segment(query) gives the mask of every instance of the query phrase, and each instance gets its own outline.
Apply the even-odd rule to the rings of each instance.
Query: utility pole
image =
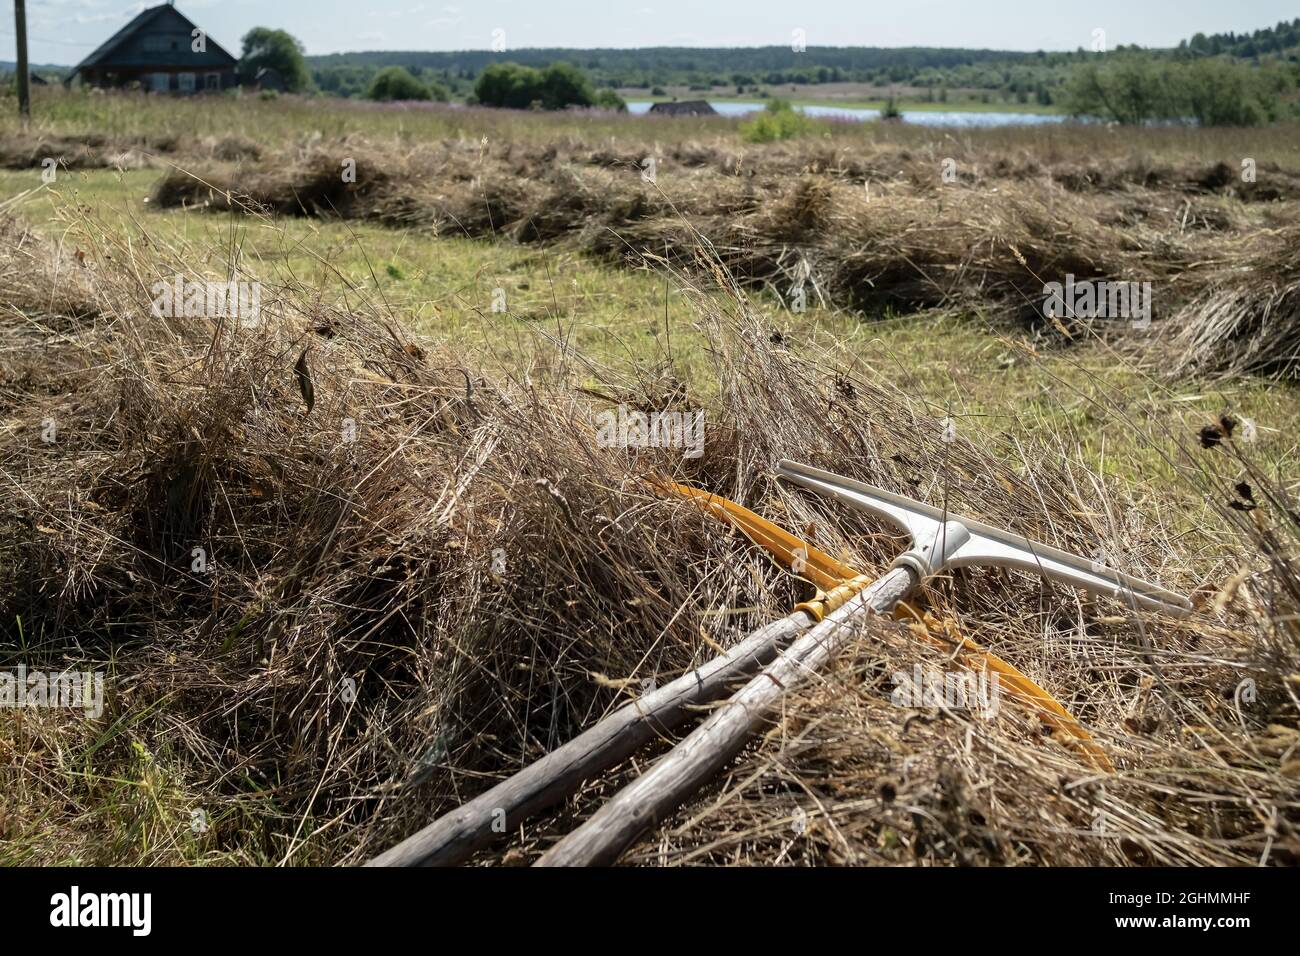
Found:
[[[17,73],[17,87],[20,116],[25,120],[30,119],[30,82],[28,60],[25,11],[25,0],[15,0],[15,28],[17,55],[16,69]]]

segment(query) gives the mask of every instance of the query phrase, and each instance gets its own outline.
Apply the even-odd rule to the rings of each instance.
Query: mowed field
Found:
[[[570,737],[644,685],[677,677],[808,593],[737,536],[646,491],[644,479],[663,473],[731,497],[873,571],[900,549],[880,528],[776,485],[769,468],[786,455],[1020,529],[1194,596],[1199,615],[1181,623],[1041,588],[1028,576],[972,572],[943,578],[926,597],[931,629],[954,629],[996,650],[1065,703],[1112,756],[1106,776],[1011,705],[996,720],[893,706],[891,675],[946,660],[902,626],[869,627],[833,672],[792,696],[784,716],[708,790],[629,853],[634,863],[1294,863],[1297,841],[1295,542],[1300,349],[1300,132],[1066,127],[965,131],[833,123],[796,142],[745,144],[734,121],[535,114],[295,100],[185,102],[51,94],[38,98],[33,126],[0,125],[3,345],[0,355],[0,639],[5,665],[106,671],[108,710],[95,720],[56,711],[0,709],[0,861],[37,863],[358,863]],[[149,313],[156,280],[256,280],[267,317],[253,327]],[[616,407],[705,412],[704,453],[598,446],[593,416]],[[1044,285],[1067,277],[1152,283],[1152,323],[1043,316]],[[529,862],[663,747],[657,747],[485,850],[480,862]],[[192,570],[193,548],[213,557],[213,572]]]

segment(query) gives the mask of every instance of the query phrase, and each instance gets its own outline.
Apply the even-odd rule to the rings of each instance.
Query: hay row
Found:
[[[1181,588],[1237,568],[1235,553],[1189,567],[1188,540],[1141,518],[1142,507],[1047,453],[1013,469],[980,437],[944,442],[942,427],[921,404],[820,354],[799,356],[777,346],[739,299],[693,296],[711,335],[718,400],[709,406],[703,457],[599,446],[589,382],[532,368],[508,377],[410,336],[383,310],[321,311],[310,291],[266,277],[265,320],[253,326],[151,315],[147,280],[171,276],[185,256],[127,244],[90,221],[77,227],[89,264],[18,234],[0,253],[4,293],[0,446],[0,639],[17,648],[16,620],[42,639],[27,661],[115,660],[108,721],[132,717],[103,753],[121,758],[135,745],[157,755],[213,813],[212,846],[241,845],[260,832],[269,859],[291,858],[306,819],[327,824],[323,862],[359,861],[562,741],[642,685],[675,676],[794,603],[798,588],[765,558],[698,513],[645,491],[643,477],[662,472],[738,499],[869,569],[883,567],[898,545],[870,522],[776,484],[766,472],[773,459],[792,456],[963,511],[1084,554],[1102,545],[1129,571]],[[1296,777],[1285,765],[1297,704],[1285,681],[1299,660],[1287,626],[1286,578],[1277,568],[1244,586],[1211,627],[1131,617],[1014,575],[974,572],[934,585],[930,601],[1072,706],[1116,757],[1124,772],[1103,783],[1013,708],[991,723],[889,705],[889,674],[944,662],[897,627],[871,629],[830,682],[801,695],[719,794],[707,795],[632,854],[638,862],[1244,862],[1295,857]],[[66,781],[52,749],[17,770],[0,762],[0,790],[45,800]],[[665,408],[663,393],[596,369],[602,391],[643,409]],[[1243,715],[1221,696],[1245,673],[1255,677],[1262,705]],[[553,825],[541,820],[506,859],[543,850]],[[107,861],[130,847],[89,840],[77,851]],[[785,827],[796,806],[813,823],[792,842]],[[250,818],[249,792],[263,792],[276,808]],[[41,440],[44,421],[58,423],[58,441]],[[668,408],[695,406],[681,391]],[[212,562],[195,571],[195,546]],[[1100,812],[1112,830],[1090,831]]]
[[[723,174],[727,161],[745,170],[754,158],[730,157],[715,165],[679,146],[649,184],[632,158],[564,150],[492,149],[465,141],[385,154],[342,142],[328,150],[316,146],[266,162],[168,172],[153,191],[157,205],[362,219],[435,234],[566,243],[605,259],[690,265],[702,239],[741,285],[769,290],[789,305],[797,299],[874,314],[952,305],[1027,322],[1050,335],[1128,337],[1149,349],[1152,337],[1124,322],[1046,321],[1044,283],[1066,279],[1152,283],[1157,341],[1173,353],[1170,369],[1216,375],[1265,370],[1291,378],[1297,374],[1294,309],[1285,290],[1291,270],[1287,202],[1253,206],[1214,194],[1201,180],[1222,184],[1222,170],[1205,172],[1191,196],[1171,187],[1173,174],[1134,165],[1108,186],[1081,191],[1062,170],[1038,168],[1011,184],[997,179],[942,185],[932,161],[907,154],[912,167],[878,179],[842,157],[776,147],[764,175]],[[800,155],[799,172],[782,173],[781,156]],[[357,164],[355,181],[344,181],[340,156]],[[1225,336],[1240,344],[1219,347]]]

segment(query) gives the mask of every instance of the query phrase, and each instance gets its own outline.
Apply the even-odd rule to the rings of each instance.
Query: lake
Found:
[[[982,127],[1016,125],[1038,125],[1060,123],[1068,117],[1054,114],[1045,114],[1002,112],[902,110],[903,121],[916,125]],[[853,121],[866,121],[880,119],[881,111],[876,109],[845,107],[826,105],[807,105],[794,107],[810,116]],[[708,102],[722,116],[742,116],[763,110],[765,103],[757,101],[753,102],[723,100]],[[633,114],[646,114],[651,106],[651,101],[628,101],[628,111]]]

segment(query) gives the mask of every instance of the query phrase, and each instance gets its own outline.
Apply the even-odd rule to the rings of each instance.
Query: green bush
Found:
[[[1067,86],[1065,102],[1072,115],[1093,116],[1127,125],[1138,125],[1152,121],[1194,121],[1202,126],[1255,126],[1274,118],[1277,91],[1269,88],[1271,73],[1219,58],[1176,61],[1138,54],[1108,56],[1103,62],[1089,62],[1075,69]]]
[[[761,143],[785,140],[802,137],[815,131],[816,123],[805,114],[794,109],[787,100],[773,99],[766,104],[764,111],[753,120],[741,124],[740,133],[743,140],[750,143]]]
[[[367,99],[383,101],[402,101],[417,100],[426,101],[432,99],[432,93],[423,83],[401,66],[389,66],[379,71],[372,80],[366,94]]]
[[[596,94],[595,105],[603,109],[609,109],[621,112],[627,112],[627,105],[621,96],[613,90],[601,90]]]
[[[1202,126],[1256,126],[1267,119],[1266,97],[1262,95],[1258,73],[1218,59],[1204,59],[1191,62],[1183,69],[1182,86],[1186,101],[1188,114]]]
[[[540,70],[512,63],[488,65],[479,76],[475,86],[475,94],[479,103],[487,106],[522,109],[537,107],[549,110],[557,110],[572,106],[603,105],[585,74],[569,63],[554,63]],[[601,95],[609,103],[606,93],[621,101],[613,91],[604,91]]]
[[[563,109],[569,106],[592,106],[596,104],[596,96],[592,86],[585,74],[573,65],[561,62],[552,64],[542,70],[540,76],[540,100],[544,109],[551,110]]]

